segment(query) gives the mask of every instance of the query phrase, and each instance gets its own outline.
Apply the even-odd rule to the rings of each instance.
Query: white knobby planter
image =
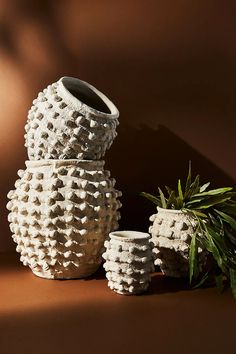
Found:
[[[10,191],[8,195],[10,201],[7,206],[10,211],[9,218],[13,239],[17,244],[17,250],[21,255],[21,260],[24,265],[28,265],[37,276],[54,279],[64,279],[85,277],[95,272],[101,263],[104,243],[110,232],[117,229],[120,216],[117,210],[122,205],[116,198],[122,194],[114,188],[115,180],[109,178],[110,173],[103,168],[105,162],[101,161],[71,160],[47,160],[43,161],[26,161],[26,170],[18,170],[19,178],[15,184],[15,190]]]
[[[184,212],[180,210],[165,209],[157,207],[157,214],[151,215],[150,220],[154,224],[148,229],[152,236],[152,242],[154,243],[155,265],[160,266],[161,270],[165,275],[173,277],[187,277],[189,273],[189,248],[191,240],[196,228],[196,220],[192,214]],[[198,248],[198,255],[200,268],[205,264],[206,258],[206,251],[199,247]]]
[[[115,106],[106,96],[91,85],[81,80],[70,77],[63,77],[57,82],[44,89],[33,102],[33,105],[29,111],[27,123],[25,127],[26,132],[25,136],[29,159],[31,160],[52,159],[87,159],[98,160],[102,158],[111,145],[117,134],[116,130],[118,123],[119,112]]]
[[[106,271],[106,276],[108,280],[108,286],[117,293],[127,295],[131,295],[144,292],[148,288],[150,280],[150,272],[154,270],[152,248],[152,244],[149,242],[150,238],[150,234],[133,231],[118,231],[110,233],[110,239],[105,242],[106,252],[102,255],[105,260],[104,267]]]

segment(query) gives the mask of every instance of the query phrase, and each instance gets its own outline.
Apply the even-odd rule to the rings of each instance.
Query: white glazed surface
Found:
[[[106,275],[110,289],[120,294],[127,295],[132,295],[141,293],[148,289],[150,281],[150,274],[154,269],[152,249],[152,245],[149,241],[151,236],[148,234],[129,231],[118,231],[110,234],[110,239],[105,242],[106,252],[102,255],[105,260],[104,267],[106,271]],[[126,235],[130,234],[130,236]]]
[[[116,198],[122,194],[114,188],[115,180],[109,178],[110,172],[103,169],[104,161],[66,160],[62,161],[50,160],[46,161],[26,161],[27,170],[18,170],[19,178],[15,184],[15,190],[9,192],[8,196],[10,200],[7,207],[10,211],[9,217],[10,227],[13,234],[13,239],[17,244],[17,250],[21,255],[21,260],[25,266],[29,266],[36,275],[46,278],[57,279],[64,279],[85,277],[95,272],[101,263],[104,243],[110,232],[117,229],[120,216],[117,210],[122,205]]]
[[[109,99],[95,88],[87,83],[75,78],[62,78],[58,82],[54,83],[39,93],[37,98],[33,102],[31,109],[29,110],[27,123],[25,127],[26,132],[25,137],[29,160],[54,159],[85,159],[98,160],[102,158],[111,145],[117,134],[116,129],[118,125],[118,119],[119,113],[117,109]],[[101,112],[85,104],[71,94],[64,85],[65,79],[69,80],[76,85],[77,82],[90,88],[107,106],[111,112],[110,114]]]
[[[148,229],[152,236],[152,241],[154,245],[154,249],[153,250],[155,258],[155,265],[159,265],[164,275],[175,277],[187,277],[189,273],[189,246],[196,227],[196,221],[191,214],[182,212],[181,210],[174,210],[157,208],[157,214],[151,215],[150,220],[154,224]],[[200,247],[198,247],[198,252],[200,267],[206,262],[206,252]]]

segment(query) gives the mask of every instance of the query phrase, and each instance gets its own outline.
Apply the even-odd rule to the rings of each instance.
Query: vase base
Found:
[[[132,292],[121,292],[116,290],[112,290],[119,295],[131,296],[138,295],[142,295],[145,291],[146,293],[147,289],[145,290],[139,291],[131,293]]]
[[[78,270],[77,272],[73,271],[72,272],[68,271],[59,273],[55,273],[43,272],[32,270],[33,274],[38,277],[51,280],[62,280],[79,279],[88,277],[95,273],[98,270],[99,266],[98,264],[97,266],[92,268],[92,267],[86,270]]]

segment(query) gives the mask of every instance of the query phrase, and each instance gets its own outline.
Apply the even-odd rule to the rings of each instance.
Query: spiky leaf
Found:
[[[205,273],[201,279],[193,288],[194,289],[201,287],[207,280],[209,275],[208,271],[207,273]]]
[[[191,285],[193,278],[196,275],[197,271],[197,250],[196,237],[196,233],[194,233],[194,235],[192,237],[189,250],[189,279]]]
[[[186,182],[185,189],[184,197],[186,197],[188,193],[191,183],[191,173],[192,175],[191,170],[191,161],[189,161],[188,174]]]
[[[199,197],[206,196],[211,196],[221,194],[223,194],[227,192],[232,191],[233,188],[231,187],[226,187],[224,188],[220,188],[212,190],[206,191],[208,192],[203,192],[195,194],[194,197],[196,197],[201,196]]]
[[[166,186],[165,187],[168,193],[169,196],[173,191],[170,187]]]
[[[184,199],[181,185],[181,181],[179,178],[178,183],[178,189],[179,197],[182,203],[183,203],[183,199]]]
[[[142,192],[139,194],[149,200],[155,204],[159,206],[161,206],[161,203],[160,198],[157,197],[145,192]]]
[[[231,268],[230,271],[230,282],[232,293],[235,299],[236,299],[236,270]]]
[[[210,182],[206,183],[200,187],[200,193],[204,192],[208,187],[210,184]]]
[[[226,201],[230,200],[231,197],[227,197],[220,195],[221,196],[216,196],[210,197],[205,200],[199,201],[198,202],[192,201],[188,202],[186,206],[189,208],[190,205],[194,205],[193,208],[196,209],[207,209],[218,204],[224,203]]]
[[[232,227],[232,229],[236,230],[236,220],[230,216],[223,212],[218,210],[215,210],[223,219],[225,221]]]
[[[175,198],[175,193],[176,192],[172,191],[169,196],[168,200],[167,201],[167,209],[171,208],[172,206],[173,204],[174,206]]]
[[[167,205],[165,197],[161,189],[161,188],[158,187],[159,192],[160,196],[161,204],[162,204],[162,208],[166,209],[167,207]]]
[[[197,175],[193,183],[190,185],[189,190],[186,196],[186,200],[187,198],[191,198],[194,195],[199,192],[200,189],[199,184],[199,180],[200,176],[198,175]]]
[[[223,274],[221,273],[217,275],[215,275],[215,277],[216,285],[219,292],[220,293],[222,293],[224,289]]]

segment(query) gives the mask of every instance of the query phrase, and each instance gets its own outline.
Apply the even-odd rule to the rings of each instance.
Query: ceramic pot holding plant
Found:
[[[21,260],[23,264],[30,267],[37,276],[54,279],[64,279],[85,277],[95,272],[101,263],[104,243],[110,232],[117,229],[120,216],[118,210],[121,205],[117,198],[121,193],[114,188],[115,180],[110,178],[110,173],[104,169],[104,161],[70,160],[41,160],[39,161],[26,161],[26,169],[17,171],[20,178],[15,182],[15,189],[9,192],[8,196],[10,200],[7,207],[10,211],[9,220],[13,239],[17,245],[17,250],[21,255]]]
[[[154,244],[155,264],[156,265],[160,266],[161,270],[165,275],[173,277],[187,277],[189,274],[189,248],[191,241],[196,229],[196,220],[192,214],[184,212],[180,210],[165,209],[158,207],[157,210],[157,214],[153,214],[150,219],[153,223],[149,230],[152,236],[152,240]],[[204,265],[206,260],[206,253],[200,245],[198,245],[198,252],[200,271],[202,270],[202,265]]]
[[[111,145],[117,134],[116,130],[118,123],[119,112],[115,106],[106,96],[91,85],[81,80],[71,77],[63,77],[58,81],[50,85],[40,93],[34,101],[28,115],[28,119],[25,128],[26,132],[25,137],[29,160],[54,159],[85,159],[98,160],[102,158]]]
[[[147,290],[150,282],[150,274],[154,269],[152,249],[152,245],[150,242],[150,235],[146,233],[131,231],[119,231],[110,233],[110,238],[105,243],[106,252],[102,255],[105,260],[104,267],[106,271],[106,276],[108,280],[108,285],[111,289],[120,294],[127,295],[139,294]]]
[[[153,242],[155,245],[154,250],[156,259],[155,263],[160,266],[163,272],[167,275],[178,277],[183,277],[189,275],[189,280],[195,287],[200,286],[205,282],[214,280],[219,289],[222,290],[226,284],[230,284],[235,298],[236,298],[236,239],[235,235],[236,225],[236,207],[235,192],[232,187],[226,187],[213,189],[209,189],[210,182],[201,185],[199,174],[192,181],[191,164],[190,162],[188,175],[185,184],[178,179],[177,188],[173,189],[166,186],[166,194],[159,187],[159,192],[157,196],[146,193],[140,193],[145,197],[157,205],[157,213],[150,217],[153,224],[150,228]]]

